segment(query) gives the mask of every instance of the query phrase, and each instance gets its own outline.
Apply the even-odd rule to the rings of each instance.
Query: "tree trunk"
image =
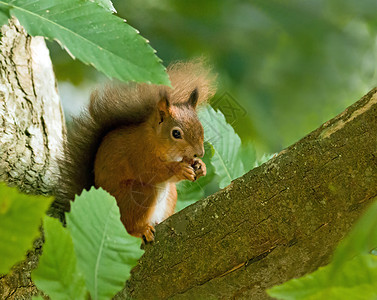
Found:
[[[56,158],[60,150],[65,128],[63,115],[56,87],[56,83],[48,50],[42,37],[29,37],[16,19],[12,19],[9,24],[1,27],[0,54],[0,158],[0,181],[5,181],[10,185],[17,186],[26,193],[50,195],[56,183],[58,171],[56,163]],[[35,248],[27,254],[28,259],[14,267],[9,275],[0,277],[0,299],[16,299],[31,298],[31,294],[35,293],[36,289],[30,278],[30,270],[36,267],[42,243],[40,239],[35,242]]]
[[[117,296],[124,299],[127,295],[136,299],[268,299],[267,288],[313,271],[328,263],[335,247],[377,194],[377,89],[374,89],[351,107],[275,157],[268,162],[246,174],[221,191],[177,213],[155,228],[157,233],[154,245],[148,245],[124,291]]]
[[[62,144],[64,128],[64,121],[49,52],[42,37],[29,37],[16,19],[12,19],[9,26],[3,26],[1,30],[2,34],[0,50],[0,117],[1,124],[0,131],[0,155],[1,159],[0,166],[0,180],[19,187],[24,191],[40,194],[51,194],[53,188],[56,183],[57,170],[56,159]]]

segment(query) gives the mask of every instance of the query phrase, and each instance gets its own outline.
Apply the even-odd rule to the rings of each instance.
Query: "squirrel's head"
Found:
[[[156,124],[155,125],[156,131],[159,138],[160,145],[164,152],[160,154],[160,158],[170,161],[180,161],[184,158],[188,159],[192,159],[195,157],[202,157],[204,154],[204,137],[203,128],[199,120],[195,109],[197,105],[199,95],[196,87],[191,93],[186,102],[174,103],[168,99],[168,94],[164,91],[160,93],[160,99],[157,105],[157,115],[155,119]]]

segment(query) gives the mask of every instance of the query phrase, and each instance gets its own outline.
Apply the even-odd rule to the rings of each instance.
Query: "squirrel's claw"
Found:
[[[142,238],[145,244],[150,243],[154,241],[155,233],[155,228],[151,225],[147,225],[145,230],[142,236]]]
[[[179,171],[181,179],[186,179],[191,181],[195,181],[199,178],[206,175],[206,166],[204,162],[199,158],[195,158],[189,161],[184,159],[180,164],[180,171]]]
[[[193,170],[195,171],[196,177],[197,178],[199,178],[206,175],[206,166],[204,162],[200,159],[199,158],[195,158],[194,163],[192,165]]]

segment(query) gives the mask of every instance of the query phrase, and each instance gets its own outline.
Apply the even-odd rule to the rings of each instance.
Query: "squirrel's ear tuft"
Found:
[[[162,123],[164,121],[164,117],[169,114],[169,107],[170,105],[167,93],[166,91],[161,91],[160,94],[160,99],[157,105],[159,111],[160,117],[160,122],[158,123]]]
[[[191,93],[189,97],[188,102],[187,101],[188,105],[189,105],[195,109],[198,101],[199,95],[198,89],[196,87]]]
[[[207,103],[211,97],[215,94],[215,89],[216,75],[212,73],[211,68],[202,57],[198,59],[195,59],[188,62],[179,62],[169,65],[168,72],[173,89],[169,90],[171,104],[183,104],[188,105],[188,97],[192,100],[196,100],[196,107]],[[194,89],[197,89],[197,94],[195,95]],[[193,101],[194,105],[195,101]]]

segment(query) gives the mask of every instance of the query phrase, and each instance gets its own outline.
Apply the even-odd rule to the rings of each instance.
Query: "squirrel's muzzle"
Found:
[[[200,146],[202,147],[198,147],[196,150],[196,152],[194,156],[197,157],[203,157],[205,152],[204,150],[204,146]]]

